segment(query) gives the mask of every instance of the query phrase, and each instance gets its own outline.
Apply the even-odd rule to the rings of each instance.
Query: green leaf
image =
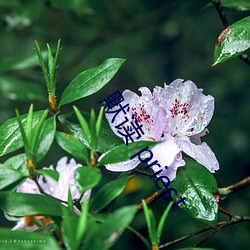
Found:
[[[9,167],[10,168],[17,170],[27,176],[29,175],[29,172],[27,168],[26,161],[27,159],[25,153],[21,154],[14,156],[10,158],[4,162],[4,165]]]
[[[112,58],[106,60],[98,66],[82,72],[75,77],[69,84],[63,92],[59,106],[62,106],[93,94],[100,90],[103,87],[112,79],[125,60],[120,58]]]
[[[233,9],[240,11],[245,11],[250,10],[250,1],[248,0],[236,0],[238,1],[232,0],[221,0],[221,3],[223,7],[225,7]]]
[[[63,214],[63,210],[67,208],[66,207],[56,200],[48,196],[36,194],[31,194],[11,192],[1,192],[0,195],[0,208],[5,212],[12,216],[17,216],[34,215],[41,214],[53,216],[62,216]]]
[[[61,148],[63,149],[70,154],[81,163],[84,164],[88,165],[89,162],[88,157],[88,153],[86,148],[84,144],[75,137],[69,134],[62,132],[56,132],[56,139]]]
[[[81,245],[82,239],[86,231],[87,226],[88,210],[88,201],[84,201],[81,215],[80,216],[75,216],[65,217],[62,223],[62,232],[64,241],[68,249],[76,250],[81,248],[79,246]]]
[[[123,144],[123,142],[119,137],[115,135],[106,121],[102,121],[102,125],[101,128],[98,142],[97,147],[97,151],[101,153],[102,153],[106,152],[119,145]],[[78,123],[77,119],[75,118],[74,113],[70,113],[72,114],[63,115],[59,116],[59,119],[63,126],[69,133],[73,135],[81,141],[86,147],[90,148],[89,144],[86,139],[86,138],[83,133],[81,128]],[[85,117],[89,118],[89,114],[85,113],[84,114]]]
[[[0,126],[0,156],[2,156],[6,154],[14,151],[22,147],[23,143],[21,135],[19,128],[19,125],[16,117],[8,120]],[[33,127],[37,124],[42,115],[44,111],[37,111],[39,112],[34,112],[33,119]],[[27,114],[25,114],[20,116],[23,125],[24,124],[25,124],[27,118]]]
[[[62,233],[65,245],[66,245],[67,249],[72,250],[77,250],[77,244],[76,239],[77,227],[79,220],[78,216],[72,216],[68,217],[65,217],[62,223]]]
[[[41,133],[39,138],[37,152],[37,161],[39,162],[45,157],[51,146],[53,142],[55,136],[56,126],[56,118],[57,117],[53,116],[46,120],[45,120],[43,125]]]
[[[143,209],[144,213],[148,229],[148,231],[152,245],[157,244],[157,240],[156,223],[155,218],[153,213],[151,209],[149,209],[145,201],[143,200],[142,199]]]
[[[46,100],[43,88],[39,85],[34,83],[32,83],[18,79],[17,79],[13,77],[2,76],[1,78],[0,76],[0,93],[7,98],[11,100],[20,101],[26,101],[24,102],[31,101],[38,101],[42,102]]]
[[[104,156],[97,165],[98,166],[102,166],[102,165],[114,163],[126,161],[130,160],[131,155],[132,156],[144,148],[148,146],[149,148],[150,149],[158,143],[159,142],[149,141],[135,141],[137,142],[129,143],[127,146],[126,144],[120,145],[113,149]]]
[[[54,180],[57,181],[58,181],[59,177],[59,173],[55,170],[49,169],[38,169],[40,170],[36,170],[36,172],[37,174],[49,177]]]
[[[91,204],[91,207],[94,212],[98,212],[108,205],[109,204],[122,193],[128,181],[132,176],[128,176],[126,177],[120,178],[110,182],[106,184],[100,189],[98,191],[94,197]]]
[[[128,225],[130,224],[133,219],[134,218],[137,207],[135,206],[126,206],[117,210],[108,216],[104,223],[98,226],[94,227],[93,228],[90,232],[86,240],[86,243],[83,248],[84,250],[95,249],[100,249],[105,250],[111,248],[123,232]]]
[[[186,163],[186,166],[178,169],[176,181],[171,182],[170,187],[176,189],[179,195],[173,195],[173,192],[171,193],[174,201],[179,201],[179,197],[186,197],[185,201],[185,205],[182,203],[178,206],[188,213],[193,217],[202,222],[212,227],[216,227],[217,223],[218,205],[212,194],[218,192],[217,184],[215,179],[213,175],[203,166],[193,160],[189,159],[185,159]]]
[[[11,231],[6,229],[0,228],[1,241],[0,245],[0,249],[23,250],[28,250],[32,249],[41,250],[59,250],[61,249],[53,238],[49,235],[44,234],[35,232],[17,231]]]
[[[91,148],[92,150],[96,150],[96,145],[97,141],[96,134],[96,116],[94,110],[95,109],[91,109],[90,118],[90,127],[91,143]]]
[[[1,190],[10,185],[20,180],[20,181],[26,177],[26,175],[25,175],[19,171],[16,170],[11,168],[8,166],[0,164],[0,190]]]
[[[222,32],[219,36],[215,46],[214,57],[214,62],[213,66],[219,63],[225,62],[231,59],[236,57],[241,54],[245,51],[250,47],[250,16],[244,18],[228,27],[223,31]]]
[[[101,107],[100,111],[97,118],[96,125],[96,137],[97,141],[98,141],[101,129],[103,118],[104,111],[104,107]]]
[[[86,120],[79,110],[78,109],[77,107],[73,106],[74,109],[78,120],[81,126],[81,128],[85,138],[86,138],[87,142],[90,147],[91,144],[91,138],[92,140],[90,130],[88,124]]]
[[[167,218],[172,205],[173,205],[173,201],[171,201],[166,208],[163,214],[162,215],[157,228],[157,242],[158,246],[160,244],[160,240],[161,238],[162,232],[166,219]]]
[[[82,194],[89,189],[95,187],[100,181],[102,177],[102,175],[100,169],[93,167],[80,167],[82,168],[77,168],[75,176],[76,183],[79,191]]]

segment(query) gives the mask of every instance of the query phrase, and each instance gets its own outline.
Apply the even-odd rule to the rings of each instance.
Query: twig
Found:
[[[228,226],[234,224],[238,224],[238,223],[250,221],[250,217],[248,216],[239,216],[235,215],[230,221],[225,221],[221,223],[218,227],[210,232],[197,242],[193,247],[196,247],[200,245],[210,237],[219,231]]]
[[[220,211],[231,218],[235,216],[235,215],[230,212],[227,210],[221,207],[218,207],[219,212]]]
[[[211,2],[215,7],[221,20],[225,29],[226,28],[231,25],[230,24],[230,23],[226,15],[225,14],[225,13],[221,4],[221,1],[219,0],[211,0]],[[239,57],[245,62],[249,65],[250,65],[250,60],[247,54],[241,54]]]
[[[210,232],[194,245],[194,248],[203,242],[208,238],[225,227],[226,227],[233,224],[238,224],[238,223],[250,221],[250,217],[245,216],[245,217],[234,215],[230,221],[225,221],[219,222],[217,228]],[[209,230],[213,229],[212,227],[208,226],[207,226],[189,234],[174,240],[170,242],[168,242],[159,246],[159,248],[164,248],[178,243],[194,236]]]
[[[161,197],[161,194],[167,191],[167,188],[163,188],[165,189],[162,189],[158,191],[157,191],[147,198],[145,200],[146,204],[149,205],[151,204]],[[136,214],[140,213],[143,209],[143,204],[141,203],[137,205],[137,210]]]
[[[178,243],[194,236],[201,233],[206,231],[212,228],[209,226],[206,227],[202,228],[198,230],[187,235],[181,237],[170,242],[160,245],[159,248],[164,248]]]
[[[227,196],[232,193],[240,190],[250,185],[250,176],[247,177],[240,181],[227,187],[224,188],[220,188],[219,187],[218,192],[222,199],[226,197]]]

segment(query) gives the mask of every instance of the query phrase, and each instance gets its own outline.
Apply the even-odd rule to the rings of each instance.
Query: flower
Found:
[[[175,179],[178,167],[184,166],[185,162],[182,157],[182,151],[199,163],[206,167],[212,173],[219,169],[219,164],[214,154],[210,148],[206,143],[201,141],[201,137],[205,135],[207,131],[207,127],[212,117],[214,110],[214,98],[209,95],[204,95],[202,89],[198,89],[192,81],[185,81],[181,79],[177,79],[170,84],[163,87],[156,86],[152,92],[146,87],[138,88],[142,95],[140,96],[129,90],[123,91],[123,97],[130,107],[129,114],[131,118],[133,114],[136,121],[143,126],[144,133],[139,140],[159,141],[160,143],[152,148],[153,158],[149,163],[157,160],[160,165],[166,167],[160,176],[168,176],[170,180]],[[112,171],[127,171],[136,167],[141,162],[137,160],[111,164],[107,164],[106,168]],[[116,126],[124,121],[124,114],[120,112],[112,124],[113,117],[112,113],[105,113],[108,122],[115,134],[121,137],[117,130]],[[160,170],[154,165],[153,170],[155,171]],[[136,140],[136,135],[132,138]]]
[[[45,176],[40,176],[38,179],[38,183],[45,193],[63,201],[68,201],[68,190],[70,190],[73,199],[77,199],[81,196],[77,188],[76,183],[74,179],[75,172],[78,167],[81,167],[81,165],[76,163],[74,159],[72,159],[67,163],[67,157],[64,157],[59,160],[55,169],[52,165],[48,168],[42,168],[45,169],[55,170],[59,173],[59,177],[57,181],[49,177]],[[25,216],[20,219],[17,224],[12,230],[20,230],[20,229],[29,231],[33,231],[39,228],[37,225],[43,226],[41,225],[46,225],[53,222],[49,217],[41,216]],[[35,182],[28,178],[15,190],[22,193],[41,194]],[[90,195],[90,189],[84,193],[84,194],[80,202],[82,202],[87,199]],[[78,212],[76,209],[75,211],[77,214]]]

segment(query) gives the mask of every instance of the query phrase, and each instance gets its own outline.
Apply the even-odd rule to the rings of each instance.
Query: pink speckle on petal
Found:
[[[172,109],[171,107],[170,111],[172,115],[172,119],[173,118],[178,115],[183,119],[185,123],[188,117],[189,118],[188,112],[187,108],[189,104],[185,103],[181,104],[180,103],[176,98],[174,103],[172,103]]]

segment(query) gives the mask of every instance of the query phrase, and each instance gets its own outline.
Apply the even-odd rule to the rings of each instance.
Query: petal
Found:
[[[107,164],[105,165],[106,169],[114,172],[123,172],[133,170],[135,168],[140,164],[140,160],[138,159],[132,159],[134,160],[130,160],[117,163],[109,164]]]
[[[156,177],[163,176],[167,176],[170,180],[171,181],[176,178],[176,174],[178,167],[184,166],[186,162],[182,159],[181,150],[177,144],[175,140],[175,139],[171,137],[161,143],[157,144],[152,150],[153,154],[153,159],[149,161],[148,165],[156,160],[157,160],[160,165],[163,172],[162,172]],[[155,165],[152,166],[152,167],[155,173],[156,172],[160,170],[159,166]]]
[[[181,79],[178,79],[174,81],[168,86],[167,84],[164,88],[159,87],[155,87],[153,95],[158,104],[164,107],[168,113],[170,134],[173,130],[175,134],[172,133],[173,136],[177,134],[186,135],[191,136],[199,133],[204,130],[210,121],[212,117],[214,110],[214,98],[208,94],[207,96],[202,93],[203,89],[198,89],[196,85],[191,81],[185,81]]]
[[[179,140],[179,144],[182,150],[188,155],[199,163],[204,166],[212,173],[219,169],[219,164],[217,160],[215,155],[207,144],[204,141],[202,144],[198,145],[193,144],[190,140]]]
[[[68,161],[67,157],[62,157],[58,162],[56,168],[59,174],[59,178],[58,181],[56,181],[49,177],[43,177],[38,180],[39,183],[45,192],[51,195],[56,198],[66,201],[67,201],[68,197],[68,190],[70,189],[72,196],[73,199],[79,198],[80,194],[77,188],[76,183],[74,177],[76,169],[82,165],[76,163],[74,159],[72,159],[68,162],[66,161]]]
[[[35,182],[32,180],[28,178],[17,188],[16,192],[25,193],[36,194],[40,194],[40,192]]]

